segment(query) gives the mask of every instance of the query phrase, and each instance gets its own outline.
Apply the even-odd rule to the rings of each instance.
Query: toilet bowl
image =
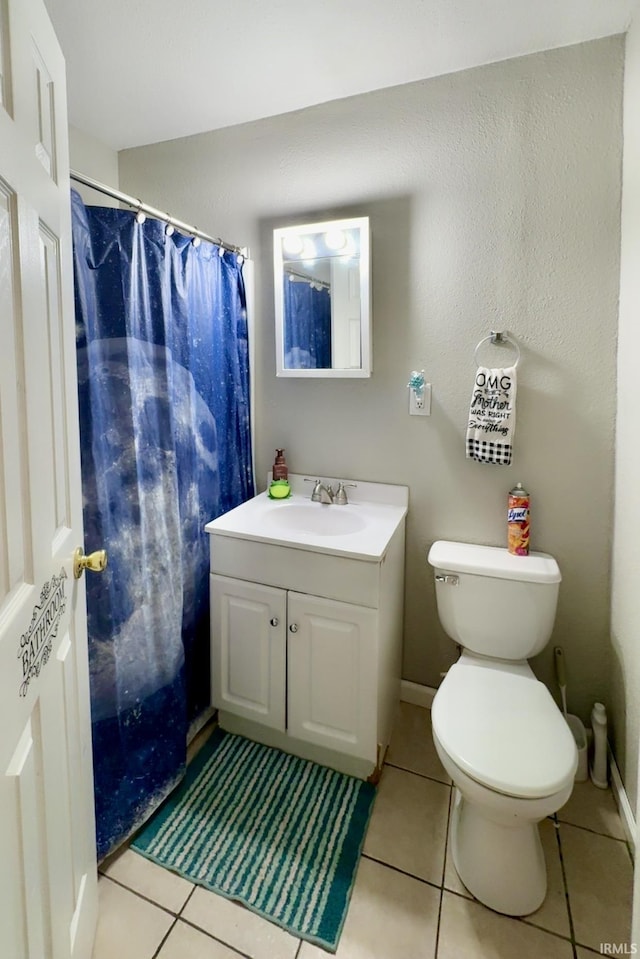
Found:
[[[440,760],[453,781],[456,791],[451,830],[452,854],[455,868],[467,889],[484,904],[497,911],[512,916],[527,915],[539,908],[546,895],[546,867],[537,824],[563,806],[570,797],[577,758],[573,737],[545,686],[536,679],[527,663],[512,664],[486,660],[465,652],[447,675],[432,704],[433,739]]]
[[[477,899],[496,911],[513,916],[527,915],[539,908],[546,894],[546,868],[537,823],[563,806],[571,794],[578,757],[574,739],[548,689],[535,676],[526,659],[540,651],[549,640],[554,621],[560,577],[556,561],[546,553],[517,558],[498,548],[440,541],[431,546],[429,561],[434,568],[439,616],[449,636],[463,648],[460,659],[447,673],[432,703],[432,726],[435,748],[456,789],[451,834],[453,861],[462,882]]]

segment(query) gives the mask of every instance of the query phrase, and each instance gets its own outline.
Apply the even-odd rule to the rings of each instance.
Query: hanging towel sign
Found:
[[[516,395],[517,387],[516,366],[493,369],[481,367],[477,368],[471,400],[466,437],[466,456],[479,462],[500,465],[507,465],[511,463],[513,438],[515,427]]]

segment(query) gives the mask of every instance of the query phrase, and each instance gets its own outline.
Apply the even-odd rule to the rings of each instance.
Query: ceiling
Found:
[[[526,54],[625,32],[638,0],[356,0],[230,0],[94,0],[45,0],[67,61],[69,122],[117,150],[189,135],[300,109],[311,105]]]

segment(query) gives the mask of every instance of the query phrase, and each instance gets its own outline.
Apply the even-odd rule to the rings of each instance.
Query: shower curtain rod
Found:
[[[212,237],[193,226],[177,219],[168,214],[114,188],[104,184],[86,175],[74,170],[70,170],[70,178],[115,199],[133,208],[138,212],[144,213],[170,224],[182,232],[208,241],[228,251],[248,257],[248,250],[221,239]]]
[[[319,285],[324,288],[331,290],[331,285],[329,282],[321,280],[304,273],[285,267],[284,272],[288,275],[307,282]]]

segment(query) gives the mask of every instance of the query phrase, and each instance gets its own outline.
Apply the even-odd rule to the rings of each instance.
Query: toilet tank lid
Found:
[[[539,552],[532,552],[526,556],[513,555],[505,548],[446,541],[436,541],[428,552],[428,563],[435,568],[454,572],[465,573],[544,584],[559,583],[562,578],[557,562],[551,555]]]

